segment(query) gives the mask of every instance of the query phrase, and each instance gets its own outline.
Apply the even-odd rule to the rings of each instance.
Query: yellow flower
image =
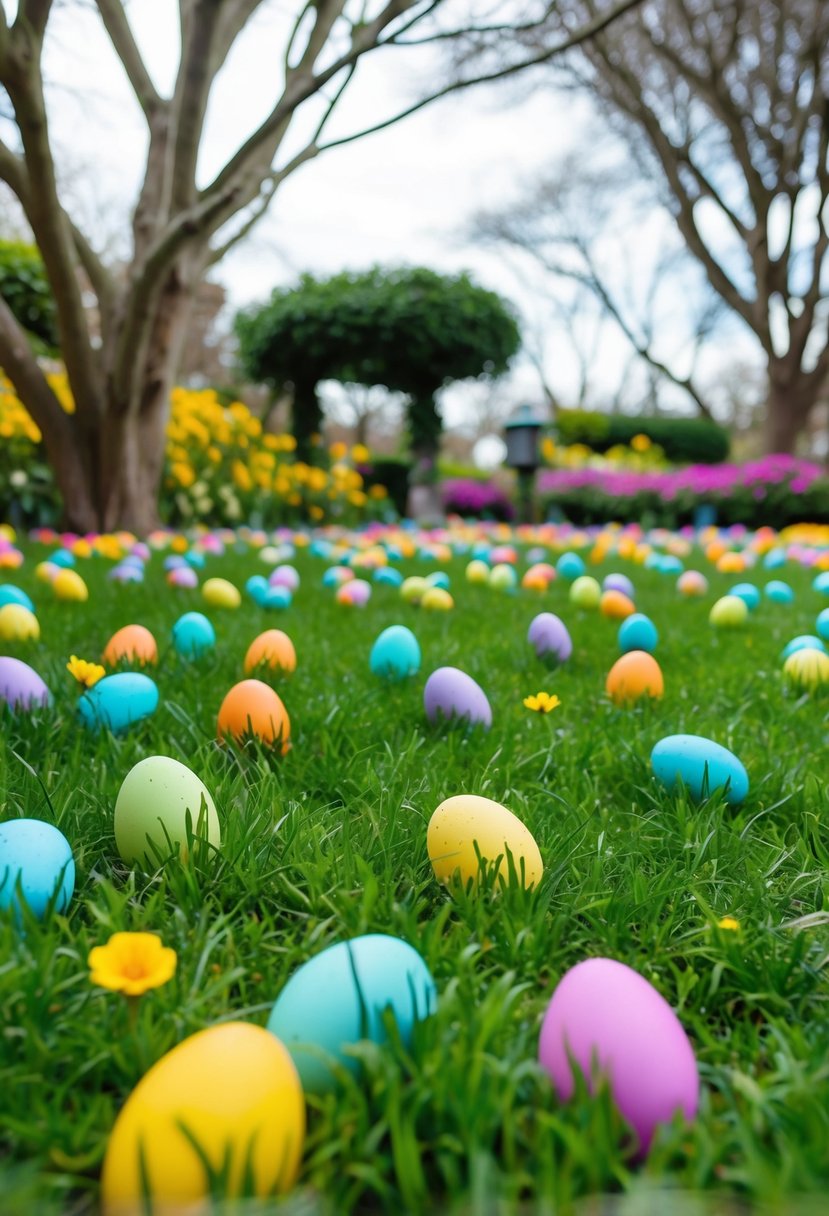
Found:
[[[368,448],[362,444],[357,444],[352,447],[351,452],[352,459],[356,462],[366,464],[370,459],[370,453]]]
[[[161,938],[154,934],[122,932],[113,934],[106,945],[93,948],[88,957],[91,983],[115,991],[120,991],[129,996],[140,996],[149,989],[159,987],[172,978],[176,968],[177,956],[175,950],[163,946]]]
[[[718,929],[736,932],[740,932],[740,925],[738,920],[730,916],[725,916],[718,921]]]
[[[630,445],[633,450],[641,453],[647,451],[652,445],[650,438],[646,435],[641,433],[634,436],[630,441]]]
[[[329,451],[332,460],[337,461],[341,461],[346,456],[348,449],[346,444],[342,442],[335,442],[330,446]]]
[[[523,699],[523,703],[526,708],[532,711],[544,714],[549,713],[560,705],[560,700],[558,696],[541,691],[535,696],[531,695]]]
[[[81,684],[88,689],[107,674],[103,666],[80,659],[73,654],[66,666],[71,675]]]

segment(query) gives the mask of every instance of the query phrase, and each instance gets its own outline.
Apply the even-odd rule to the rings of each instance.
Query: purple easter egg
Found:
[[[700,1083],[695,1056],[687,1036],[669,1003],[638,972],[615,960],[595,957],[573,966],[560,980],[545,1013],[539,1040],[539,1063],[551,1077],[560,1098],[567,1101],[576,1089],[572,1063],[582,1072],[592,1093],[599,1078],[606,1080],[617,1108],[638,1135],[640,1156],[646,1155],[658,1125],[672,1120],[677,1111],[692,1121],[698,1109]]]
[[[41,677],[27,663],[12,657],[0,657],[0,699],[6,702],[13,711],[18,708],[29,709],[38,706],[47,706],[51,701],[51,694]]]
[[[604,591],[611,590],[618,591],[625,595],[632,600],[635,599],[635,591],[634,586],[630,578],[623,574],[619,573],[611,573],[604,578],[602,586]]]
[[[534,648],[538,657],[551,655],[560,662],[566,661],[572,653],[572,642],[566,626],[557,615],[547,612],[537,614],[531,623],[528,633],[528,641]]]
[[[271,574],[268,581],[271,587],[278,586],[282,586],[286,587],[293,593],[298,589],[300,581],[299,575],[295,568],[289,565],[279,565]]]
[[[198,586],[198,576],[195,570],[188,566],[177,567],[169,571],[167,578],[168,584],[175,587],[192,589]]]
[[[492,711],[485,693],[471,677],[459,669],[448,666],[437,669],[429,676],[424,689],[424,707],[428,720],[433,723],[441,719],[465,719],[469,725],[482,725],[488,730],[492,723]]]

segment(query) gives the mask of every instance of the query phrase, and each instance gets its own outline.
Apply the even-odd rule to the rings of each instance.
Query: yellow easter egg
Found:
[[[202,594],[205,601],[212,606],[235,609],[239,607],[242,599],[239,590],[230,581],[220,578],[211,578],[206,581],[202,588]]]
[[[37,640],[40,636],[40,627],[36,617],[30,610],[23,605],[15,603],[7,603],[0,610],[0,638],[7,641],[16,641]]]
[[[452,596],[446,589],[438,587],[430,587],[423,595],[421,602],[421,607],[425,610],[430,611],[450,611],[454,606],[454,601]]]
[[[464,886],[471,880],[476,885],[480,877],[482,860],[489,874],[494,867],[500,886],[515,884],[530,887],[539,883],[543,873],[543,864],[538,847],[531,833],[519,818],[502,805],[485,797],[466,794],[452,797],[442,802],[432,815],[427,830],[427,851],[438,881],[448,882],[456,877]]]
[[[817,649],[804,648],[793,653],[786,659],[783,670],[786,677],[794,685],[811,691],[829,682],[829,655]]]
[[[156,1063],[137,1085],[116,1119],[108,1144],[101,1177],[102,1205],[105,1216],[137,1216],[151,1210],[154,1216],[206,1215],[211,1190],[219,1190],[218,1200],[242,1197],[263,1198],[289,1191],[297,1175],[305,1134],[305,1105],[301,1085],[291,1057],[278,1038],[259,1026],[231,1021],[191,1035]]]
[[[65,568],[59,570],[50,583],[57,598],[64,601],[85,602],[88,598],[88,589],[82,577],[73,569]]]
[[[51,583],[56,575],[61,570],[56,564],[48,561],[41,561],[35,568],[35,575],[38,580],[45,583]]]

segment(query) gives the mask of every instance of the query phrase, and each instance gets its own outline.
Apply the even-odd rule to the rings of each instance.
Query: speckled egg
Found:
[[[486,875],[501,887],[512,884],[529,887],[539,884],[543,873],[543,864],[538,847],[532,835],[520,819],[499,803],[478,795],[465,794],[451,797],[440,804],[431,817],[427,831],[427,851],[437,879],[443,882],[460,881],[461,885],[477,884],[482,875],[482,862]]]
[[[218,850],[221,843],[220,825],[213,799],[200,778],[181,762],[167,756],[150,756],[136,764],[125,777],[117,797],[114,813],[114,833],[119,856],[129,865],[138,862],[152,867],[177,849],[183,861],[188,857],[188,837],[199,837]]]

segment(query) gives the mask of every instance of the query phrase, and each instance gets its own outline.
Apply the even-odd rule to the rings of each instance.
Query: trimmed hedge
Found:
[[[631,416],[578,410],[562,410],[557,414],[554,425],[559,440],[565,444],[583,444],[598,452],[603,452],[619,444],[628,446],[635,435],[643,434],[663,449],[668,460],[678,463],[694,463],[717,464],[727,459],[730,447],[729,433],[716,423],[697,418]]]
[[[387,489],[390,499],[399,515],[405,516],[406,511],[412,462],[407,458],[384,457],[373,459],[370,464],[356,466],[363,478],[366,490],[375,485],[382,485]]]

